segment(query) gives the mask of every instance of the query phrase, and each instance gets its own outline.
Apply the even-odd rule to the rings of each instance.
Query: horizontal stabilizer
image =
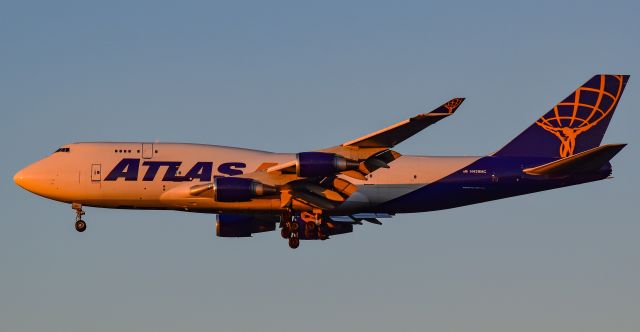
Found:
[[[558,176],[599,170],[604,165],[626,146],[626,144],[609,144],[598,147],[549,163],[536,167],[524,169],[523,172],[530,175],[547,175]]]

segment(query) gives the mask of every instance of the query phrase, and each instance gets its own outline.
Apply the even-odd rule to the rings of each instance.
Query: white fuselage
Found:
[[[14,179],[20,186],[40,196],[67,203],[77,203],[88,206],[112,208],[167,209],[218,213],[225,211],[281,211],[280,198],[266,199],[255,199],[249,202],[227,203],[215,201],[212,196],[190,196],[189,191],[195,184],[211,182],[213,176],[229,176],[250,173],[267,164],[281,164],[295,159],[295,154],[269,152],[211,145],[174,143],[97,142],[93,143],[77,143],[66,145],[51,155],[30,165],[19,172]],[[366,181],[346,178],[359,189],[339,208],[346,211],[365,211],[371,207],[398,197],[438,180],[476,161],[479,157],[439,157],[403,156],[392,162],[392,168],[378,170],[369,175]],[[122,160],[128,158],[127,167],[113,173]]]

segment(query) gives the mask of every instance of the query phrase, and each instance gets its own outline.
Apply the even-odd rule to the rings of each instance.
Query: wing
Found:
[[[276,187],[281,195],[280,199],[282,207],[300,208],[304,210],[318,209],[331,211],[337,207],[356,191],[356,187],[348,178],[363,181],[367,181],[367,175],[381,168],[391,168],[389,164],[402,155],[390,149],[429,126],[453,114],[463,102],[465,98],[453,98],[430,112],[418,115],[388,127],[337,146],[313,152],[305,152],[297,154],[297,158],[288,162],[262,167],[255,172],[241,175]]]
[[[389,168],[388,163],[398,158],[400,154],[390,149],[431,125],[453,114],[463,102],[465,98],[453,98],[430,112],[417,115],[413,117],[377,131],[337,146],[321,150],[320,152],[336,154],[350,160],[361,163],[357,169],[349,169],[340,171],[345,175],[359,179],[364,180],[364,176],[380,168]],[[293,160],[286,163],[272,166],[266,170],[270,173],[280,172],[294,174],[299,161]]]
[[[390,149],[391,148],[440,120],[453,114],[464,100],[463,98],[454,98],[430,112],[421,114],[383,129],[334,147],[317,151],[297,153],[296,159],[278,164],[265,163],[253,172],[231,177],[221,177],[214,179],[213,183],[195,185],[188,189],[189,195],[198,196],[213,191],[215,200],[221,202],[246,201],[263,198],[280,198],[280,208],[287,208],[298,211],[311,211],[315,210],[332,211],[353,194],[358,189],[348,178],[366,181],[367,175],[381,168],[389,168],[391,163],[402,155]],[[361,218],[354,221],[364,220],[376,223],[376,218]]]

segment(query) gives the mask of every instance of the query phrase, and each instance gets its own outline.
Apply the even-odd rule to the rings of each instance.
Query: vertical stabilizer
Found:
[[[599,146],[601,142],[630,75],[609,75],[603,74],[594,76],[548,112],[494,155],[499,156],[531,156],[564,158]]]

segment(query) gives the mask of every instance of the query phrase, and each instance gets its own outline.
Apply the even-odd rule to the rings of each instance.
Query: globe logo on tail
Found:
[[[453,111],[457,109],[464,100],[464,98],[456,98],[452,99],[443,105],[447,110],[449,114],[453,113]]]
[[[608,116],[615,107],[623,88],[623,76],[619,75],[613,76],[617,79],[612,81],[606,79],[606,75],[600,75],[598,80],[587,82],[592,84],[586,84],[578,89],[570,96],[555,106],[552,111],[548,113],[537,121],[536,124],[557,137],[560,141],[559,155],[563,158],[573,155],[576,144],[576,140],[579,135],[588,131]]]

